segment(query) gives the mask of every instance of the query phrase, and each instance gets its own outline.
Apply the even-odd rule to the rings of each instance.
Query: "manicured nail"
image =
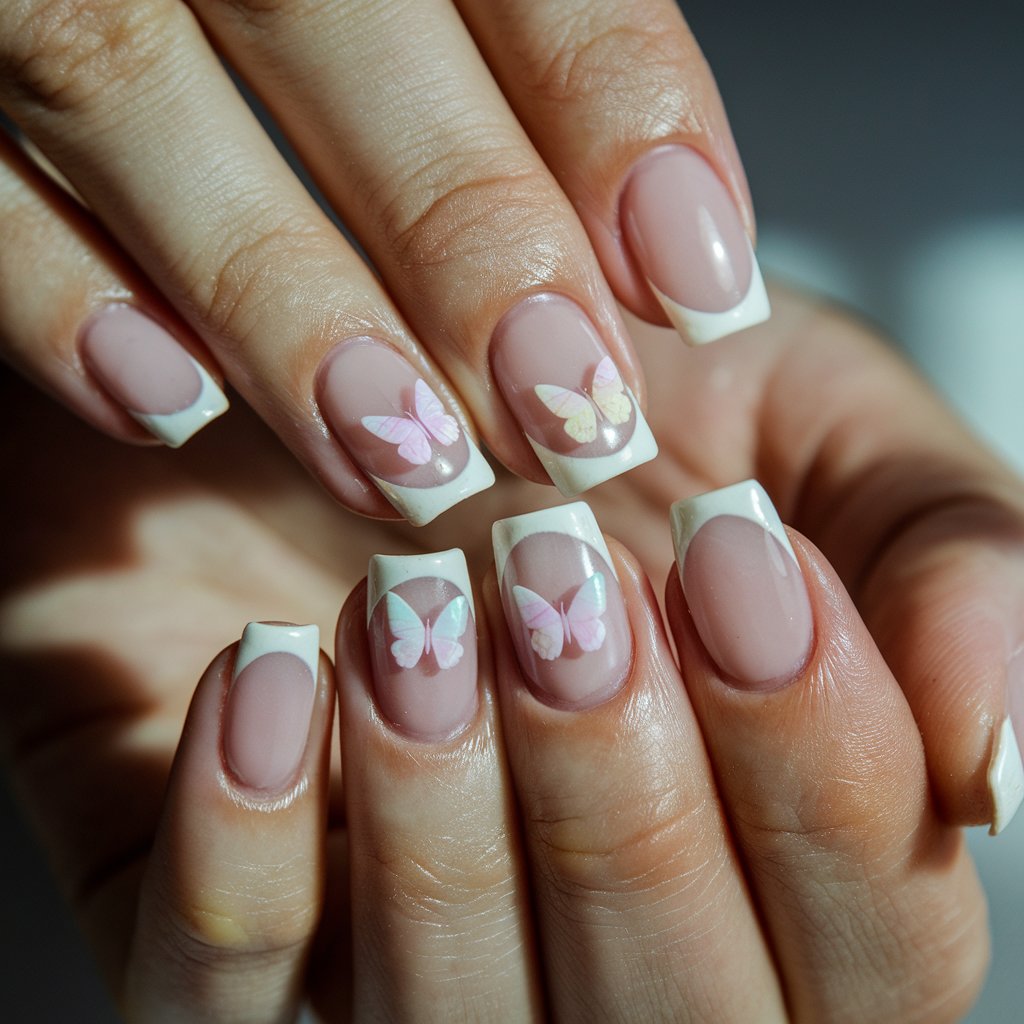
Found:
[[[698,633],[708,653],[727,680],[742,689],[770,690],[790,682],[805,664],[813,642],[813,618],[806,586],[785,530],[767,494],[757,482],[751,480],[674,503],[670,514],[681,585]]]
[[[254,622],[246,626],[236,655],[233,678],[226,705],[223,742],[225,758],[232,772],[243,785],[260,790],[276,791],[296,774],[306,748],[314,700],[319,661],[319,632],[317,626]]]
[[[340,343],[326,356],[318,375],[318,403],[332,431],[351,456],[392,504],[413,525],[424,525],[461,501],[491,486],[496,479],[488,463],[418,370],[389,345],[371,338],[354,338]]]
[[[1007,668],[1007,716],[1001,724],[995,736],[987,777],[993,806],[993,816],[990,829],[990,835],[998,835],[1011,821],[1024,801],[1024,766],[1020,750],[1024,745],[1024,649],[1012,657]]]
[[[521,669],[534,688],[550,702],[565,708],[586,708],[608,699],[625,684],[632,661],[633,641],[623,598],[606,544],[588,504],[580,502],[496,521],[491,534],[503,608]]]
[[[709,342],[764,321],[771,313],[760,270],[738,212],[724,183],[701,155],[687,146],[662,146],[646,154],[632,170],[621,200],[623,227],[634,258],[668,316],[683,338],[696,345]]]
[[[457,734],[472,721],[478,705],[475,609],[465,557],[461,550],[454,549],[438,553],[403,556],[374,555],[368,569],[367,620],[375,697],[381,713],[398,730],[422,741],[437,742]]]
[[[566,496],[575,495],[656,457],[658,449],[646,420],[589,317],[579,305],[562,295],[544,294],[526,298],[504,315],[494,332],[490,354],[495,378],[508,406],[556,487]]]
[[[85,363],[102,386],[135,419],[169,447],[176,448],[229,408],[226,397],[204,368],[160,325],[133,307],[116,303],[105,308],[86,324],[81,335],[81,351]]]

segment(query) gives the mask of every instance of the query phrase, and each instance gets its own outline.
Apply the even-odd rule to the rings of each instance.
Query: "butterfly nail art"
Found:
[[[596,440],[598,416],[615,426],[629,421],[633,405],[625,391],[625,386],[613,361],[609,356],[604,356],[599,362],[594,372],[589,393],[582,389],[574,390],[557,385],[541,384],[535,385],[534,392],[549,411],[565,421],[563,428],[568,435],[579,443],[587,443]]]
[[[386,613],[388,628],[395,639],[390,648],[392,656],[401,668],[414,668],[425,655],[432,654],[439,668],[443,670],[454,668],[463,657],[464,647],[459,641],[466,631],[468,623],[469,605],[465,596],[454,597],[444,608],[432,624],[428,618],[425,622],[405,600],[393,591],[386,593]]]
[[[601,649],[606,633],[605,626],[600,617],[606,609],[607,604],[605,576],[600,571],[591,576],[579,587],[567,609],[560,601],[557,608],[532,590],[520,585],[513,586],[512,591],[522,621],[530,632],[531,647],[542,660],[553,661],[561,655],[565,645],[575,642],[582,651],[591,652]]]
[[[362,417],[361,422],[364,428],[372,434],[390,444],[397,446],[398,454],[412,465],[425,465],[431,461],[431,439],[446,447],[455,443],[459,436],[459,427],[455,418],[445,412],[441,402],[424,380],[417,379],[414,386],[414,410],[408,411],[402,416],[378,415]]]

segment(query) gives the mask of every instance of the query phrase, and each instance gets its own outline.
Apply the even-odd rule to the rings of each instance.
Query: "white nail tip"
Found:
[[[507,560],[511,552],[520,541],[527,537],[541,533],[559,533],[580,540],[593,548],[615,572],[614,564],[597,522],[589,506],[584,502],[576,502],[571,504],[542,509],[533,512],[498,520],[492,525],[492,541],[498,580],[502,580]]]
[[[990,829],[990,835],[996,836],[1006,828],[1024,801],[1024,766],[1012,722],[1007,718],[1003,722],[996,737],[987,775],[987,779],[993,806],[993,816]]]
[[[653,460],[658,454],[657,443],[631,392],[626,389],[635,412],[634,431],[627,444],[621,449],[609,455],[592,457],[577,457],[553,451],[542,445],[527,434],[527,439],[549,476],[552,482],[565,497],[573,497],[646,462]]]
[[[162,414],[149,414],[128,410],[133,418],[169,447],[178,448],[207,424],[227,411],[229,404],[226,396],[203,366],[195,360],[189,357],[200,378],[201,384],[200,393],[191,405],[177,412]]]
[[[315,625],[293,625],[280,623],[251,622],[245,627],[236,656],[233,675],[234,679],[256,659],[267,654],[282,653],[294,655],[306,664],[314,681],[318,678],[319,662],[319,628]]]
[[[652,282],[648,283],[673,325],[684,340],[694,345],[706,344],[768,320],[772,312],[760,268],[751,248],[752,271],[750,284],[744,298],[732,309],[716,313],[692,309],[682,305],[663,293]]]
[[[458,476],[442,484],[432,487],[407,487],[373,476],[372,481],[391,503],[412,525],[423,526],[458,503],[492,486],[496,482],[493,470],[479,450],[467,436],[469,456],[466,466]]]
[[[465,595],[475,620],[475,611],[472,589],[465,557],[461,549],[455,548],[443,552],[414,555],[373,555],[368,566],[367,619],[368,623],[375,607],[388,591],[407,581],[422,578],[438,578],[449,582]]]

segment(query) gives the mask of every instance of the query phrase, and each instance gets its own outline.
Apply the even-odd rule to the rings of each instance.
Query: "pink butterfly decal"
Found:
[[[548,384],[537,384],[533,391],[549,411],[564,421],[563,428],[568,435],[579,443],[587,443],[596,439],[598,415],[613,425],[619,425],[628,421],[631,413],[631,403],[625,391],[625,387],[612,359],[605,355],[595,369],[588,395],[583,389],[576,390]]]
[[[431,438],[446,447],[452,444],[459,438],[459,427],[454,417],[446,413],[440,401],[423,379],[417,379],[414,388],[414,411],[407,411],[404,416],[387,416],[379,415],[362,417],[361,423],[373,435],[397,447],[399,455],[413,465],[424,465],[431,461]]]
[[[580,586],[567,608],[560,602],[557,608],[533,591],[520,585],[513,586],[513,596],[523,623],[530,632],[531,647],[542,660],[555,660],[560,656],[565,645],[574,642],[582,651],[593,652],[601,648],[607,631],[600,617],[606,609],[606,584],[603,572],[596,572]]]
[[[424,621],[406,601],[392,590],[386,594],[386,614],[389,631],[396,638],[390,649],[398,665],[404,668],[413,668],[426,655],[432,654],[439,668],[446,670],[457,666],[464,653],[464,647],[459,641],[467,630],[469,609],[467,597],[460,595],[451,600],[439,614],[435,622]]]

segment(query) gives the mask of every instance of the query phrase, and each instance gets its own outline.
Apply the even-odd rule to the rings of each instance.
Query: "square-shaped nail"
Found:
[[[437,553],[401,556],[375,555],[370,559],[367,587],[367,622],[375,697],[383,716],[401,731],[424,741],[441,741],[461,731],[474,717],[478,703],[475,610],[465,557],[460,549]]]
[[[461,501],[491,486],[496,481],[489,464],[419,371],[392,347],[374,338],[351,338],[339,344],[326,356],[318,374],[318,404],[330,428],[352,458],[394,506],[412,525],[424,525]]]
[[[533,687],[551,703],[568,708],[587,708],[608,699],[624,685],[632,663],[633,641],[626,608],[609,552],[589,505],[580,502],[496,521],[491,534],[503,609],[521,669]]]
[[[575,495],[656,457],[658,449],[644,416],[592,322],[580,306],[564,296],[543,293],[521,301],[500,320],[492,338],[491,357],[494,375],[505,401],[555,486],[566,496]]]
[[[758,482],[750,480],[674,503],[671,510],[671,522],[681,584],[694,624],[708,654],[728,681],[741,688],[757,690],[775,689],[793,679],[808,659],[813,639],[813,617],[806,586],[787,534],[767,494]]]
[[[632,170],[623,193],[621,211],[623,227],[631,253],[671,322],[685,340],[697,344],[709,342],[766,320],[770,315],[770,307],[756,258],[737,209],[726,186],[703,156],[685,145],[661,146],[646,154]]]
[[[229,407],[226,397],[203,366],[194,359],[164,327],[128,304],[113,304],[100,311],[83,328],[80,342],[83,360],[103,388],[138,422],[169,447],[177,448]]]
[[[232,772],[244,785],[260,790],[275,791],[297,773],[307,744],[319,668],[319,631],[317,625],[253,622],[246,626],[236,654],[232,680],[225,709],[223,732],[224,756]]]

